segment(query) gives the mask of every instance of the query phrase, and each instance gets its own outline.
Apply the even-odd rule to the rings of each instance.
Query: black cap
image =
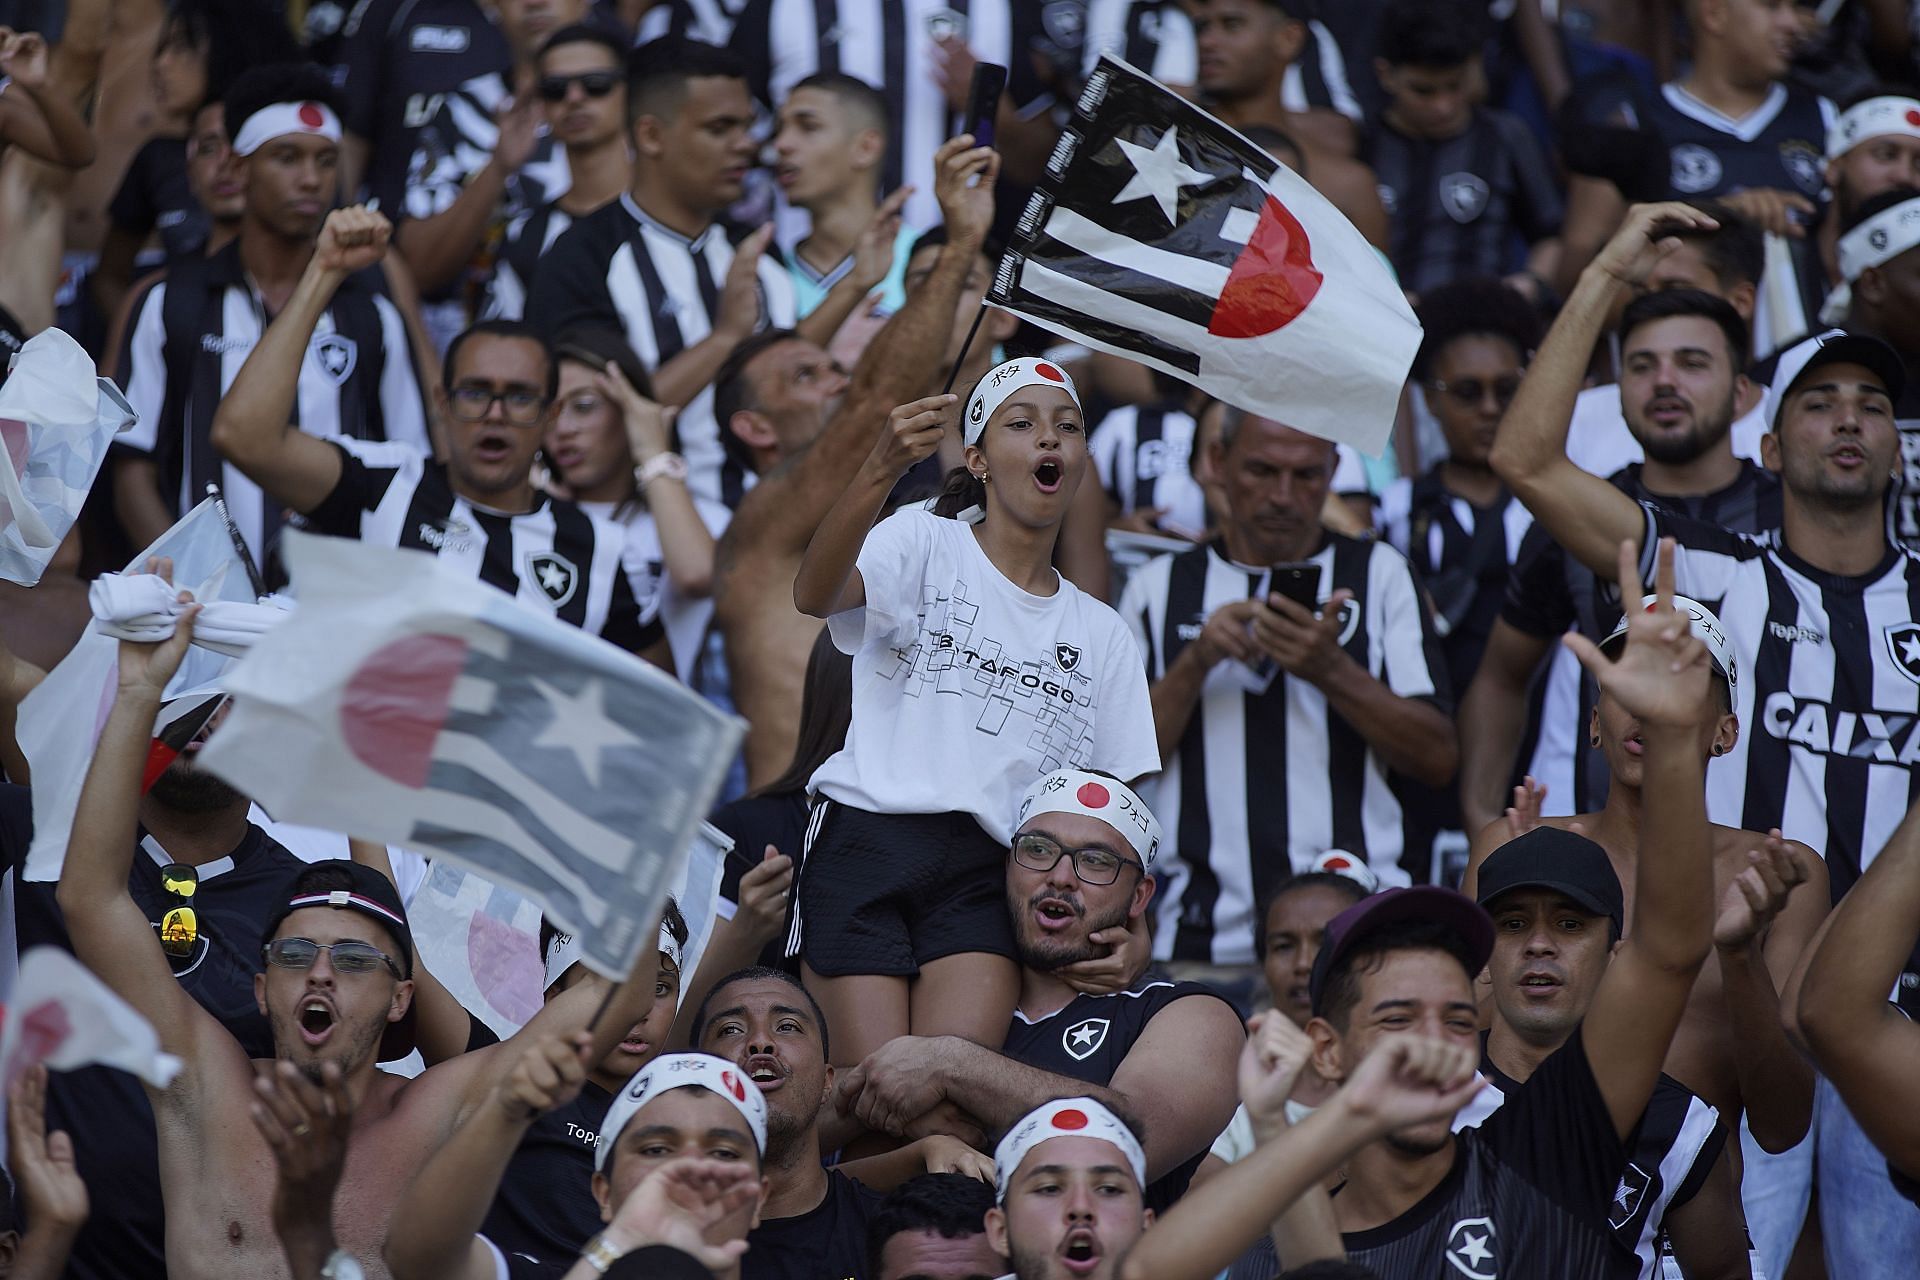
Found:
[[[1906,375],[1904,364],[1894,349],[1882,340],[1866,335],[1830,330],[1789,349],[1778,357],[1773,392],[1775,399],[1774,424],[1777,428],[1787,400],[1798,385],[1820,366],[1844,363],[1861,365],[1881,379],[1889,397],[1897,403],[1903,395]]]
[[[1436,886],[1417,886],[1409,888],[1393,888],[1371,895],[1333,917],[1327,924],[1324,940],[1310,976],[1309,989],[1313,1012],[1321,1015],[1325,989],[1334,966],[1367,937],[1385,927],[1408,922],[1428,923],[1443,926],[1458,935],[1471,961],[1469,978],[1476,978],[1494,950],[1494,931],[1491,919],[1477,903],[1456,891]]]
[[[414,973],[414,947],[405,907],[393,883],[380,871],[347,859],[330,859],[309,864],[293,875],[282,901],[267,921],[262,934],[263,944],[272,941],[282,923],[294,911],[313,906],[356,911],[380,924],[394,937],[400,949],[402,976],[411,979]],[[415,1008],[410,1004],[404,1019],[387,1027],[379,1048],[378,1061],[386,1062],[406,1057],[414,1047]]]
[[[1487,907],[1500,895],[1522,888],[1544,889],[1560,893],[1593,915],[1606,916],[1614,922],[1616,932],[1624,932],[1624,905],[1622,885],[1604,848],[1586,837],[1557,827],[1542,825],[1500,846],[1481,864],[1477,884],[1479,905]]]

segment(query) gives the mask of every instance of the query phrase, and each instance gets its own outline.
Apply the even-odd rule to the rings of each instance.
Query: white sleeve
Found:
[[[907,508],[881,521],[868,533],[855,564],[862,578],[865,605],[836,614],[828,622],[834,644],[849,656],[870,645],[886,642],[908,644],[919,627],[922,589],[926,581],[928,565],[938,527],[933,523],[944,519],[921,509]]]
[[[1367,609],[1369,634],[1380,644],[1383,657],[1381,679],[1391,692],[1400,697],[1432,697],[1441,691],[1436,671],[1437,645],[1421,603],[1407,559],[1389,548],[1376,547],[1370,560]]]
[[[1151,577],[1158,583],[1158,576],[1149,574],[1144,567],[1129,576],[1121,597],[1115,608],[1139,652],[1139,657],[1143,667],[1152,660],[1153,646],[1146,629],[1146,616],[1148,604],[1147,578]]]
[[[1209,1153],[1228,1164],[1238,1163],[1254,1151],[1255,1143],[1249,1114],[1244,1104],[1240,1104],[1225,1128],[1213,1143]]]
[[[411,445],[423,451],[430,451],[423,394],[406,325],[397,307],[388,298],[375,296],[375,309],[381,320],[384,357],[379,393],[387,440]]]
[[[1108,628],[1109,640],[1101,674],[1097,704],[1092,767],[1129,782],[1160,771],[1162,765],[1145,671],[1145,661],[1136,640],[1129,639],[1126,626],[1117,623]]]
[[[125,366],[121,372],[122,391],[137,416],[136,424],[115,438],[114,444],[151,454],[157,446],[157,434],[167,392],[167,372],[165,358],[164,304],[167,284],[162,280],[149,290],[130,326]]]
[[[1337,443],[1335,447],[1336,460],[1329,490],[1335,495],[1366,494],[1370,492],[1364,461],[1359,451],[1349,445]]]
[[[797,322],[797,305],[791,277],[787,268],[776,255],[764,254],[756,265],[756,273],[765,297],[768,323],[772,328],[792,328]]]

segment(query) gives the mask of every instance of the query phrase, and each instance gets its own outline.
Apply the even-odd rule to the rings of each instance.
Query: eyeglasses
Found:
[[[293,970],[305,970],[313,967],[321,951],[329,951],[332,967],[340,973],[361,974],[373,972],[384,965],[397,980],[402,976],[395,962],[385,953],[365,942],[351,940],[330,944],[320,944],[305,938],[295,937],[272,940],[263,947],[264,959],[273,966]]]
[[[164,952],[173,958],[186,958],[191,956],[198,937],[197,914],[191,903],[198,881],[197,870],[188,864],[172,863],[161,869],[161,883],[170,900],[159,926],[159,936]]]
[[[449,392],[449,402],[454,416],[462,421],[477,422],[485,419],[496,401],[500,403],[509,422],[519,425],[530,425],[538,421],[547,404],[545,396],[535,391],[520,389],[497,392],[488,387],[475,385],[458,385]]]
[[[1076,876],[1085,883],[1097,885],[1114,884],[1124,866],[1131,866],[1144,873],[1144,864],[1096,846],[1069,850],[1047,836],[1029,833],[1016,836],[1012,850],[1014,860],[1021,866],[1038,871],[1051,871],[1063,856],[1070,856]]]
[[[1514,398],[1521,384],[1521,379],[1518,375],[1501,377],[1490,382],[1477,378],[1469,378],[1450,383],[1442,380],[1434,380],[1429,384],[1435,391],[1449,395],[1464,406],[1478,407],[1490,390],[1497,403],[1504,409]]]
[[[550,103],[558,103],[565,99],[571,85],[578,83],[589,98],[602,98],[609,94],[620,82],[620,75],[611,71],[596,71],[570,75],[558,75],[542,77],[537,83],[537,92],[542,99]]]

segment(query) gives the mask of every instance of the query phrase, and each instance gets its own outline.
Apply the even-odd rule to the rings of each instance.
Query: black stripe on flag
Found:
[[[1163,364],[1174,370],[1197,376],[1200,365],[1199,354],[1155,336],[1086,313],[1075,306],[1057,301],[1018,282],[1022,260],[1010,251],[1002,260],[999,274],[987,300],[1031,316],[1043,324],[1085,334],[1088,338]]]

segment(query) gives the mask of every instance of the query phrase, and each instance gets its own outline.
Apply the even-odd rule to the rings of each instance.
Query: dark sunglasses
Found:
[[[570,75],[543,76],[537,83],[537,92],[544,101],[557,104],[565,99],[572,84],[578,83],[589,98],[602,98],[609,94],[621,81],[621,77],[613,71],[597,71]]]
[[[196,869],[188,865],[173,862],[161,870],[162,887],[168,895],[169,901],[159,926],[159,936],[165,954],[175,958],[190,958],[198,938],[197,914],[190,903],[199,883]]]
[[[331,964],[337,972],[355,974],[371,973],[384,966],[398,980],[401,976],[398,967],[388,955],[370,944],[352,940],[329,944],[320,944],[305,938],[294,937],[269,941],[263,948],[264,960],[277,967],[293,970],[305,970],[313,967],[321,951],[329,951]]]
[[[1489,382],[1478,378],[1464,379],[1454,382],[1435,380],[1430,384],[1436,391],[1449,395],[1463,405],[1473,407],[1482,403],[1486,394],[1490,391],[1499,405],[1504,408],[1511,403],[1521,384],[1520,376],[1505,376]]]

